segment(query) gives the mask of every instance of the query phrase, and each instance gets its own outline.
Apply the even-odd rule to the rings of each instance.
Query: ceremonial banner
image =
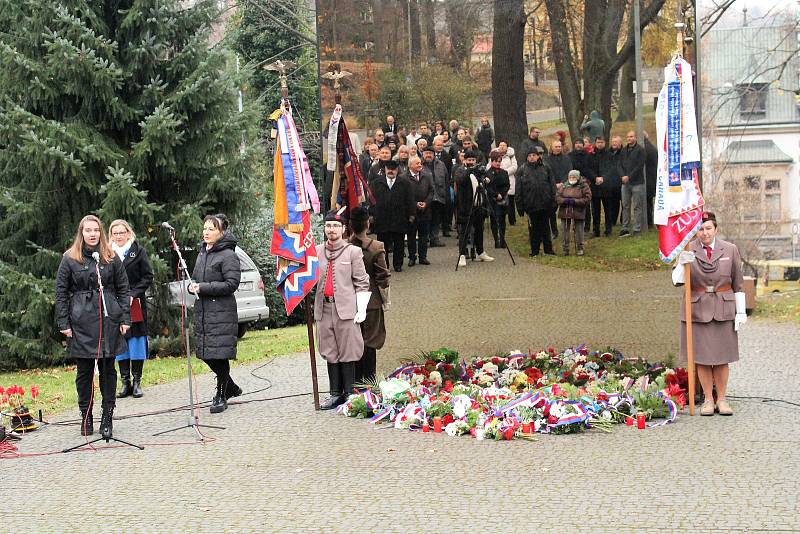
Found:
[[[287,315],[291,313],[316,284],[319,276],[319,265],[311,225],[311,210],[318,214],[320,210],[319,201],[306,156],[303,151],[290,108],[283,105],[269,117],[277,122],[277,131],[274,166],[274,225],[270,252],[277,257],[276,285],[284,300]]]
[[[342,107],[337,103],[329,123],[328,140],[328,156],[327,169],[334,171],[331,205],[346,206],[345,213],[349,219],[351,209],[366,203],[369,198],[370,203],[374,203],[374,198],[367,182],[361,170],[358,157],[351,143],[348,130],[342,114]]]
[[[661,260],[666,263],[671,263],[685,247],[700,227],[704,202],[700,189],[698,175],[701,163],[698,134],[696,121],[691,69],[690,64],[678,56],[664,69],[665,81],[660,92],[656,112],[658,159],[656,194],[654,204],[654,223],[659,226],[659,246]]]

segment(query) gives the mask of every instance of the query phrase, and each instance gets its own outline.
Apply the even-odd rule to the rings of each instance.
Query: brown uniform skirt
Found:
[[[694,363],[702,365],[721,365],[735,362],[739,360],[738,341],[738,335],[734,328],[734,321],[712,321],[705,323],[692,322],[693,334],[693,345]],[[681,362],[687,362],[686,343],[686,323],[681,321],[681,332],[680,355]]]

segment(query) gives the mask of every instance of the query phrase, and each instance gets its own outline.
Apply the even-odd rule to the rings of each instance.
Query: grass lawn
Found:
[[[794,291],[782,293],[773,293],[758,297],[756,307],[753,311],[752,317],[762,319],[766,319],[786,321],[791,321],[800,324],[800,291]]]
[[[40,394],[36,401],[27,405],[33,411],[41,409],[46,416],[70,409],[77,410],[77,399],[74,382],[75,376],[75,365],[51,368],[23,370],[15,372],[0,373],[0,386],[6,387],[16,385],[24,387],[27,392],[32,384],[40,387]],[[273,330],[250,331],[239,341],[237,360],[233,362],[233,366],[249,364],[260,361],[269,357],[308,350],[307,332],[305,324]],[[145,363],[142,381],[144,387],[185,379],[186,375],[185,357],[156,357]],[[193,358],[193,371],[198,374],[210,372],[206,365]]]
[[[660,261],[658,253],[658,232],[654,229],[646,232],[639,238],[618,238],[618,226],[610,237],[602,237],[585,240],[585,255],[581,257],[574,255],[574,242],[571,250],[573,251],[570,256],[561,256],[561,235],[552,245],[558,256],[545,256],[541,254],[533,259],[529,257],[530,249],[527,226],[527,219],[518,217],[516,226],[507,226],[506,239],[515,256],[526,261],[532,261],[544,265],[576,270],[587,270],[613,272],[622,271],[646,271],[670,268]]]

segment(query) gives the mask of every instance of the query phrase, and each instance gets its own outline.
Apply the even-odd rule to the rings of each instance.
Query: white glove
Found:
[[[677,264],[681,266],[695,261],[695,253],[691,251],[683,250],[679,255],[677,260]]]
[[[357,311],[354,319],[354,323],[359,324],[363,322],[366,318],[367,311],[367,307],[371,296],[371,292],[368,291],[364,292],[360,292],[356,293],[357,307]]]
[[[735,292],[736,313],[734,321],[734,325],[735,331],[739,331],[740,327],[747,322],[746,307],[746,298],[744,292]]]

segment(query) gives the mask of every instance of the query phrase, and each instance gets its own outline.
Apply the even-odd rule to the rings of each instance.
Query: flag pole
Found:
[[[695,380],[695,370],[693,350],[693,336],[691,288],[691,272],[690,263],[684,265],[685,280],[684,289],[686,335],[687,365],[689,394],[689,412],[690,416],[694,416],[695,412],[695,391],[696,387]]]
[[[312,383],[313,398],[315,410],[320,410],[319,389],[316,362],[313,324],[312,301],[308,293],[305,297],[306,318],[306,322],[309,347],[309,352]],[[288,112],[289,104],[288,98],[289,94],[287,80],[288,79],[287,70],[296,66],[293,62],[279,60],[271,64],[265,66],[264,68],[268,70],[273,70],[278,73],[280,84],[280,92],[282,97],[281,108],[285,107]]]

